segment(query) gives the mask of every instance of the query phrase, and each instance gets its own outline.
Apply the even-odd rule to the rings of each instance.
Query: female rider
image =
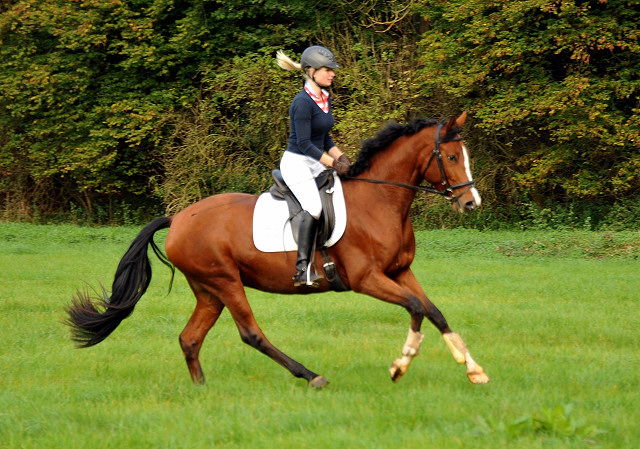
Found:
[[[309,269],[318,220],[323,210],[315,179],[328,166],[333,168],[341,175],[346,175],[349,169],[350,161],[333,142],[329,133],[334,124],[329,89],[336,74],[334,70],[339,67],[332,52],[323,46],[311,46],[302,53],[300,63],[296,63],[279,50],[277,60],[279,66],[287,70],[303,70],[305,81],[303,89],[294,98],[289,109],[290,121],[290,134],[288,140],[288,146],[280,161],[280,170],[284,180],[298,200],[303,209],[298,238],[298,249],[296,272],[293,278],[295,286],[305,285],[316,286],[323,277],[311,273]]]

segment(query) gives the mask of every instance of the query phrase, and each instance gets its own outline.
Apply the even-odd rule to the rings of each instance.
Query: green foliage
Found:
[[[611,205],[608,201],[574,201],[564,204],[547,200],[541,205],[537,204],[529,198],[524,197],[521,202],[504,206],[495,203],[487,207],[485,198],[481,208],[471,213],[461,214],[453,210],[450,204],[439,197],[418,195],[414,201],[412,211],[412,218],[415,229],[447,229],[459,227],[487,230],[564,230],[607,231],[637,231],[640,218],[640,202],[639,198],[623,199]]]
[[[334,83],[334,115],[337,119],[333,134],[334,139],[346,153],[355,156],[363,140],[371,137],[388,121],[406,122],[407,118],[416,115],[424,116],[436,108],[423,97],[414,79],[414,70],[417,60],[415,44],[408,39],[386,40],[379,38],[375,40],[363,32],[354,31],[354,38],[344,37],[334,40],[331,44],[339,56],[341,67]]]
[[[292,99],[302,87],[302,77],[300,73],[287,72],[279,68],[271,52],[248,54],[228,61],[223,70],[214,66],[203,72],[201,100],[190,111],[173,115],[172,127],[175,133],[164,144],[166,182],[162,187],[165,202],[171,211],[175,211],[203,197],[224,191],[262,192],[272,183],[271,171],[278,166],[280,158],[287,144],[289,119],[288,110]],[[333,102],[337,124],[332,137],[347,154],[355,155],[362,140],[372,136],[387,120],[402,120],[421,104],[424,99],[416,98],[411,102],[403,101],[412,85],[409,78],[404,83],[394,82],[400,74],[409,77],[411,72],[408,68],[414,59],[409,48],[402,49],[392,58],[385,51],[367,48],[355,43],[341,48],[337,43],[332,46],[340,56],[341,67],[335,84]],[[391,52],[395,45],[389,44],[381,47]],[[293,59],[299,59],[299,54],[290,54]]]
[[[198,79],[205,67],[221,64],[234,51],[244,53],[248,50],[307,37],[315,16],[302,2],[234,2],[205,1],[188,4],[175,0],[144,0],[129,2],[96,0],[84,2],[24,0],[7,9],[0,18],[0,56],[4,63],[0,75],[0,166],[3,192],[7,192],[6,208],[17,203],[41,202],[32,192],[41,184],[47,185],[53,198],[66,198],[53,208],[69,209],[69,199],[80,205],[90,215],[95,213],[95,201],[105,202],[106,197],[115,194],[125,198],[148,195],[156,189],[156,178],[163,178],[161,144],[169,133],[167,123],[176,111],[188,109],[198,97]],[[299,20],[304,24],[289,32],[290,20]],[[247,20],[256,22],[248,27]]]
[[[541,226],[628,229],[637,225],[634,203],[640,184],[640,104],[638,8],[629,7],[625,0],[588,1],[520,0],[514,2],[467,0],[448,2],[320,0],[316,2],[273,0],[137,0],[131,3],[120,0],[0,1],[0,220],[56,221],[70,214],[75,221],[103,223],[175,210],[209,194],[230,190],[256,193],[268,187],[270,173],[286,144],[288,103],[301,84],[298,77],[275,68],[274,50],[284,50],[295,59],[310,42],[332,47],[342,64],[333,88],[335,140],[347,154],[354,157],[363,139],[370,137],[388,120],[405,121],[413,115],[443,119],[466,110],[471,112],[463,133],[473,158],[473,172],[486,204],[480,213],[464,217],[451,214],[443,203],[419,197],[413,210],[419,227],[465,226],[486,229]]]
[[[229,61],[224,70],[212,70],[204,74],[203,83],[205,95],[192,110],[175,116],[172,125],[174,133],[166,143],[164,160],[166,177],[162,192],[169,210],[174,212],[203,197],[226,191],[241,191],[251,193],[258,193],[267,189],[271,182],[271,171],[277,167],[288,136],[288,108],[290,100],[300,88],[300,80],[291,80],[291,75],[275,65],[273,55],[253,55]]]
[[[272,183],[271,171],[278,166],[280,157],[287,144],[290,101],[302,87],[301,73],[286,72],[275,65],[274,48],[283,49],[296,61],[301,54],[293,48],[273,47],[269,44],[257,52],[249,53],[229,59],[222,66],[214,65],[203,67],[200,99],[189,111],[173,115],[170,122],[175,132],[164,144],[166,181],[162,187],[162,194],[169,211],[175,211],[202,197],[224,191],[262,192]],[[333,133],[334,139],[347,154],[354,155],[363,139],[370,137],[388,120],[402,120],[425,103],[413,88],[410,68],[415,63],[414,49],[409,45],[403,47],[386,36],[380,36],[352,27],[347,28],[348,32],[334,27],[332,33],[317,30],[320,42],[332,48],[339,57],[340,67],[333,89],[333,102],[337,125]],[[414,101],[404,101],[410,96]]]
[[[513,149],[506,164],[517,163],[518,171],[512,175],[518,186],[534,196],[561,199],[567,196],[579,198],[612,197],[634,194],[640,186],[640,160],[636,150],[640,137],[639,107],[640,83],[637,72],[640,61],[640,33],[637,27],[640,11],[623,0],[584,2],[545,0],[501,2],[497,1],[460,0],[452,2],[424,2],[419,9],[432,27],[422,39],[424,68],[422,78],[426,87],[444,89],[460,99],[462,105],[473,113],[484,133],[512,142]],[[493,152],[494,160],[499,164],[503,161],[499,153]]]
[[[13,188],[30,189],[42,181],[52,187],[51,195],[72,199],[92,215],[94,197],[117,194],[139,196],[147,194],[150,176],[158,167],[158,143],[162,135],[160,128],[163,112],[192,98],[195,91],[189,87],[189,74],[181,68],[184,58],[176,60],[176,49],[159,49],[167,40],[157,28],[163,14],[157,10],[144,14],[144,2],[129,4],[118,1],[92,1],[83,3],[63,1],[44,2],[30,0],[19,2],[0,18],[0,54],[5,64],[0,79],[0,130],[4,130],[0,168]],[[58,207],[67,208],[68,202]]]
[[[207,139],[230,142],[239,135],[243,141],[233,143],[222,153],[210,148],[205,151],[220,153],[213,162],[219,172],[211,182],[208,169],[194,183],[208,185],[199,195],[185,194],[181,203],[215,191],[235,189],[255,190],[265,184],[260,171],[239,174],[242,162],[270,159],[275,142],[284,143],[282,128],[265,126],[277,113],[280,124],[286,119],[286,109],[252,99],[250,90],[278,89],[278,84],[267,85],[253,69],[254,52],[273,55],[275,49],[284,48],[299,51],[329,29],[329,24],[353,19],[341,2],[318,2],[311,9],[305,1],[246,0],[185,2],[177,0],[141,0],[134,2],[95,0],[82,2],[25,0],[2,6],[0,21],[0,57],[4,61],[0,78],[0,163],[3,215],[5,219],[45,217],[79,204],[89,220],[99,220],[96,210],[109,204],[113,194],[128,202],[147,196],[152,200],[171,198],[174,193],[160,187],[181,182],[163,169],[172,156],[163,153],[184,145],[179,136],[199,133],[185,130],[185,120],[213,120],[216,136]],[[224,167],[231,164],[220,155],[233,154],[238,171],[224,174]],[[254,125],[247,121],[256,118],[262,121]],[[231,72],[227,72],[231,60],[235,61]],[[250,74],[241,73],[248,66]],[[318,15],[319,10],[332,12]]]
[[[596,438],[607,432],[594,425],[587,424],[584,420],[575,418],[572,414],[574,407],[573,403],[550,408],[544,407],[541,412],[531,415],[524,415],[510,423],[477,417],[478,426],[476,432],[480,435],[487,435],[493,433],[505,434],[511,438],[529,434],[541,436],[555,437],[567,440],[574,439],[579,439],[587,443],[596,443]]]
[[[592,258],[596,259],[613,257],[635,259],[640,258],[640,236],[635,232],[595,232],[573,231],[555,231],[533,232],[528,234],[528,238],[514,239],[507,239],[493,249],[497,252],[510,257],[563,257]]]

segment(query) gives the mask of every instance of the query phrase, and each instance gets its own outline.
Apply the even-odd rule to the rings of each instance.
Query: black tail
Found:
[[[67,309],[68,317],[66,322],[72,329],[72,339],[76,342],[78,347],[88,347],[99,343],[112,333],[122,321],[132,313],[135,306],[147,289],[151,280],[152,275],[150,262],[147,254],[148,246],[152,248],[157,257],[174,272],[174,267],[163,252],[158,247],[153,239],[155,232],[170,226],[171,220],[168,216],[155,219],[143,228],[134,240],[118,265],[112,286],[111,297],[103,288],[102,297],[91,298],[87,290],[83,291],[77,291],[73,298],[72,303]]]

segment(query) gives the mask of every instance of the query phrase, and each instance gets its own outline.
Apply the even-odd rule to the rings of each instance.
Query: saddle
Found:
[[[316,238],[316,245],[321,248],[324,247],[333,230],[335,223],[335,215],[332,198],[334,182],[334,174],[333,170],[325,170],[316,178],[316,182],[320,195],[322,206],[322,212],[319,220]],[[299,202],[293,193],[286,184],[279,169],[275,169],[271,172],[275,183],[270,187],[269,192],[274,199],[286,201],[289,211],[293,235],[296,242],[298,241],[298,231],[300,218],[300,214],[303,210]]]
[[[332,198],[335,179],[333,170],[325,170],[315,179],[320,195],[322,206],[322,211],[316,233],[316,248],[319,248],[323,259],[323,269],[326,279],[335,291],[346,291],[347,289],[337,271],[335,264],[331,258],[327,249],[326,244],[334,229],[335,223],[335,212]],[[289,219],[294,240],[298,243],[298,235],[299,223],[303,209],[295,196],[286,184],[279,169],[275,169],[271,172],[275,183],[270,187],[269,192],[274,199],[286,202],[289,212]]]

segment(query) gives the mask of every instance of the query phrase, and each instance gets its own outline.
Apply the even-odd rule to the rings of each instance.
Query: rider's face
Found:
[[[324,88],[330,87],[335,76],[335,72],[332,68],[322,67],[319,69],[311,69],[310,73],[312,77],[318,85]]]

